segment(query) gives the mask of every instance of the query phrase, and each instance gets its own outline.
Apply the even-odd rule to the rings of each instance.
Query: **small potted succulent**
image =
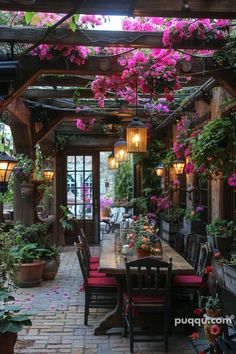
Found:
[[[211,244],[213,249],[216,248],[220,251],[222,255],[227,255],[231,253],[232,244],[233,240],[233,221],[221,220],[223,219],[216,218],[212,223],[207,225],[206,227],[208,238]]]

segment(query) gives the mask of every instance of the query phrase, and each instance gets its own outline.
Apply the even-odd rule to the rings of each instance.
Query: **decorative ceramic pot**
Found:
[[[46,260],[44,265],[43,272],[42,276],[43,280],[52,280],[56,277],[58,270],[60,262],[59,257],[58,259],[52,258],[53,259]]]
[[[141,258],[150,256],[151,252],[150,250],[146,250],[138,248],[136,248],[136,252],[137,258]]]

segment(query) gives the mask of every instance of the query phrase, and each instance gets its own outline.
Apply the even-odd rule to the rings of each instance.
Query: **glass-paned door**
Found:
[[[96,154],[83,154],[79,155],[67,155],[67,206],[79,223],[79,227],[83,228],[90,243],[97,243],[99,239],[98,236],[99,230],[98,219],[99,207],[97,202],[98,200],[98,184],[99,174],[95,174],[97,158]]]

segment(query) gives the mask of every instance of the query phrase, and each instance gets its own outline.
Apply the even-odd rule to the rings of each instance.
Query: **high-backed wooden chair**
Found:
[[[198,306],[198,293],[201,289],[203,290],[205,289],[207,276],[204,272],[206,266],[210,264],[211,256],[211,252],[210,247],[208,242],[207,242],[200,244],[200,248],[198,260],[196,270],[196,275],[175,275],[173,279],[173,286],[176,288],[191,289],[194,296],[194,300],[195,306]]]
[[[89,262],[89,261],[86,250],[85,249],[85,245],[82,243],[77,243],[78,247],[80,247],[81,251],[81,255],[83,259],[83,261],[84,267],[87,273],[87,276],[94,277],[102,277],[106,276],[106,273],[100,272],[98,272],[98,266],[99,264],[92,263],[91,265]],[[96,268],[95,269],[95,264],[96,266]]]
[[[87,239],[87,238],[83,229],[82,227],[81,230],[80,228],[81,234],[80,233],[79,238],[80,242],[84,243],[86,252],[90,263],[95,263],[99,262],[99,257],[91,257],[91,254],[89,246]]]
[[[115,278],[111,277],[94,277],[88,276],[88,272],[86,268],[86,264],[84,263],[83,252],[83,245],[78,243],[74,243],[74,245],[79,261],[83,278],[83,285],[85,293],[85,302],[84,321],[84,325],[87,325],[88,323],[89,308],[111,308],[115,307],[117,299],[117,290],[118,284]]]
[[[170,290],[171,282],[172,262],[168,263],[153,257],[147,257],[128,262],[126,262],[127,292],[123,292],[124,306],[124,323],[125,327],[124,331],[124,335],[126,335],[129,328],[130,352],[133,353],[134,347],[134,342],[157,341],[164,340],[166,353],[168,350],[168,341],[170,322]],[[154,338],[142,339],[137,337],[134,330],[136,321],[140,314],[147,314],[147,313],[151,314],[156,313],[162,313],[164,318],[163,326],[164,332],[164,338]],[[164,269],[164,273],[160,271]]]

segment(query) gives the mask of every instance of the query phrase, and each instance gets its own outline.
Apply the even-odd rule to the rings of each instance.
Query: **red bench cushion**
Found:
[[[175,275],[173,281],[174,286],[189,287],[201,287],[202,283],[202,279],[200,276],[192,275]]]
[[[104,273],[96,271],[92,270],[94,271],[89,271],[89,277],[106,277],[106,273]]]
[[[97,271],[99,267],[99,264],[97,263],[93,263],[89,264],[90,271],[91,270],[92,270],[95,271],[93,270]]]
[[[144,295],[134,295],[132,298],[134,304],[163,304],[165,301],[165,297],[163,296]],[[123,296],[125,300],[128,300],[128,293],[124,292],[126,293],[123,293]]]
[[[111,277],[96,277],[90,278],[89,276],[88,281],[88,285],[92,287],[102,287],[100,286],[109,287],[117,287],[118,285],[117,280],[115,278]]]
[[[89,260],[90,263],[99,263],[99,257],[90,257]]]

